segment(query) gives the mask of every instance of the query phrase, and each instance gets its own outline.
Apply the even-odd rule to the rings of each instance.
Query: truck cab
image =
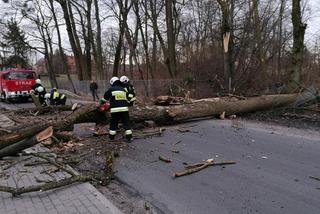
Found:
[[[18,69],[20,70],[11,69],[13,70],[9,70],[2,72],[0,72],[0,95],[1,99],[7,100],[20,99],[27,99],[30,97],[30,93],[37,77],[36,72],[35,72],[31,70],[24,70]]]

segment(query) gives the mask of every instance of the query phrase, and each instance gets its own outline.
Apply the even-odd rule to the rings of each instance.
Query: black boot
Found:
[[[132,134],[127,135],[125,136],[126,140],[126,143],[131,143],[132,141]]]
[[[110,135],[109,133],[109,140],[113,141],[115,139],[115,135]]]

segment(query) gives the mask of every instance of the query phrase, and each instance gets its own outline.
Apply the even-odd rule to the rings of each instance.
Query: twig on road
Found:
[[[159,156],[159,160],[160,160],[167,163],[171,163],[172,161],[172,160],[167,158],[163,156]]]
[[[310,176],[309,177],[309,178],[319,181],[320,181],[320,177]]]
[[[200,171],[210,166],[226,165],[235,164],[237,163],[234,161],[230,161],[214,162],[214,160],[213,159],[209,159],[203,162],[204,163],[199,163],[191,165],[185,166],[186,170],[182,172],[177,172],[172,175],[175,177],[179,177],[195,173],[196,172]]]

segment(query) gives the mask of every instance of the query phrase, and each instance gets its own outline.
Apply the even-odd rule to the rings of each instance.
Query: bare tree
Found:
[[[57,20],[56,10],[54,6],[54,2],[53,0],[49,0],[49,8],[51,11],[53,18],[55,26],[57,33],[58,41],[58,45],[59,49],[60,57],[62,60],[63,69],[67,75],[69,81],[72,87],[74,93],[77,93],[68,68],[67,62],[65,56],[64,50],[62,46],[62,41],[61,36],[58,19]]]
[[[307,25],[308,24],[303,23],[302,20],[301,4],[301,0],[292,0],[292,13],[293,35],[293,46],[291,52],[291,65],[289,71],[290,77],[290,81],[288,86],[288,90],[294,90],[298,87],[300,86],[300,81],[301,77],[303,60],[304,46],[304,40],[305,32]]]

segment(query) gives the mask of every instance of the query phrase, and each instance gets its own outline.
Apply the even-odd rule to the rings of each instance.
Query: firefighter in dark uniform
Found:
[[[135,90],[128,77],[127,76],[124,76],[120,77],[120,82],[121,82],[123,87],[127,90],[128,96],[129,106],[133,106],[133,104],[136,100]]]
[[[40,104],[44,106],[46,105],[45,98],[46,91],[44,87],[42,86],[41,81],[40,79],[36,79],[35,83],[32,87],[33,93],[37,96],[38,96]]]
[[[111,122],[110,120],[109,136],[110,140],[114,140],[115,137],[117,133],[118,127],[119,122],[121,121],[125,130],[125,137],[128,143],[131,142],[132,134],[132,133],[129,114],[129,109],[128,94],[126,90],[122,87],[122,83],[120,81],[118,77],[112,77],[110,81],[111,87],[105,92],[104,97],[105,100],[109,100],[110,104]]]

